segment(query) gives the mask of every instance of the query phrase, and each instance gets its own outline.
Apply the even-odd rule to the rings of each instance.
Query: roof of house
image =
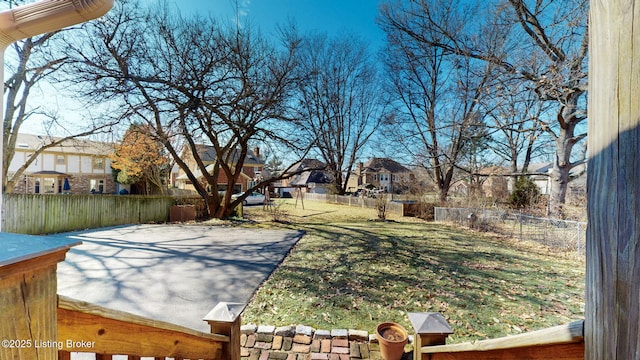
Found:
[[[307,169],[317,169],[315,170],[321,169],[319,170],[326,168],[326,164],[319,160],[315,159],[302,159],[302,160],[292,165],[288,171],[289,173],[296,172]]]
[[[293,176],[289,184],[296,186],[302,186],[307,185],[312,183],[319,184],[328,184],[333,183],[333,177],[325,171],[314,170],[310,171],[306,171],[300,174]]]
[[[363,171],[368,172],[379,172],[382,170],[386,170],[392,173],[411,172],[408,168],[393,160],[388,158],[373,158],[367,162],[363,166]]]
[[[291,177],[288,185],[299,186],[304,186],[312,183],[319,184],[328,184],[333,183],[333,177],[323,168],[326,168],[326,164],[316,159],[304,159],[291,166],[289,173],[301,171],[307,169],[311,169],[302,172]]]
[[[548,174],[550,170],[552,170],[553,166],[553,162],[547,162],[543,163],[532,163],[528,165],[528,171],[532,173]]]
[[[198,153],[203,163],[213,163],[217,160],[217,155],[214,147],[209,145],[199,144],[195,146],[198,150]],[[259,157],[251,150],[247,150],[247,153],[244,161],[244,165],[264,165],[264,161]],[[240,151],[241,150],[235,149],[231,155],[231,163],[237,163]]]
[[[203,176],[203,175],[202,171],[198,168],[195,169],[191,171],[196,178],[199,178]],[[205,170],[209,173],[211,174],[214,170],[215,164],[208,164],[210,165],[206,165]],[[189,178],[186,173],[184,173],[176,177],[176,179],[181,180],[185,180],[189,179]],[[240,176],[251,179],[248,175],[241,171]]]
[[[114,147],[112,143],[102,142],[83,139],[68,139],[55,146],[53,146],[47,149],[48,152],[55,152],[71,154],[106,155],[113,152]],[[19,133],[15,145],[16,150],[31,151],[35,151],[48,144],[61,140],[63,137],[55,137],[47,135],[38,135]]]
[[[510,172],[509,168],[502,166],[489,166],[479,169],[477,172],[478,174],[483,175],[489,176],[496,175],[506,175],[510,173]]]
[[[550,162],[544,163],[535,163],[529,164],[528,169],[530,173],[548,174],[553,168],[554,163]],[[588,163],[584,162],[575,166],[571,169],[570,174],[572,176],[585,173],[587,164]]]

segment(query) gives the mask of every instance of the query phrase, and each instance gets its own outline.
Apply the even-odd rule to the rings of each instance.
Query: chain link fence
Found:
[[[577,256],[585,257],[585,244],[587,223],[582,222],[535,217],[521,214],[513,213],[503,210],[466,208],[443,208],[435,207],[435,221],[444,222],[455,222],[461,225],[485,230],[509,236],[524,241],[532,241],[568,252],[575,252]]]

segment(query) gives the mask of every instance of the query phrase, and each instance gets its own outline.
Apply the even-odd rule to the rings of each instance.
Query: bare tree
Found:
[[[185,18],[170,10],[166,6],[147,10],[132,2],[120,2],[104,20],[85,27],[89,36],[99,39],[88,46],[83,40],[71,49],[79,84],[92,84],[86,94],[98,102],[113,101],[120,103],[122,117],[146,123],[152,129],[157,140],[162,142],[177,164],[183,171],[207,205],[209,216],[220,218],[229,216],[244,199],[231,200],[231,190],[222,195],[217,192],[219,178],[231,189],[241,175],[244,162],[252,142],[271,142],[294,148],[292,136],[286,132],[294,63],[293,56],[298,44],[293,38],[281,48],[276,48],[247,26],[223,26],[211,18]],[[215,153],[216,162],[208,167],[203,160],[201,147],[207,144]],[[191,169],[185,161],[185,151],[198,165]],[[272,179],[259,182],[245,194],[262,187]],[[184,149],[176,147],[175,143],[184,143]]]
[[[551,215],[562,215],[562,207],[564,203],[571,170],[584,161],[572,159],[574,145],[586,137],[586,132],[581,132],[579,126],[586,118],[586,101],[585,97],[587,77],[586,70],[588,43],[587,20],[588,1],[584,0],[570,2],[554,0],[543,0],[535,1],[517,0],[481,2],[487,12],[474,14],[475,21],[462,33],[463,25],[452,28],[439,14],[443,9],[458,6],[437,1],[419,1],[399,2],[383,7],[383,18],[386,23],[426,47],[436,47],[449,54],[467,58],[473,58],[498,66],[514,78],[531,84],[541,101],[553,101],[556,105],[554,121],[543,124],[543,128],[556,142],[556,153],[552,175],[551,204]],[[485,41],[487,36],[495,38],[495,34],[507,34],[496,38],[499,42]],[[492,27],[490,31],[480,31],[478,23]],[[438,33],[438,37],[430,36],[434,31]]]
[[[534,90],[525,86],[522,82],[506,80],[495,87],[490,98],[485,106],[487,125],[490,132],[491,140],[488,144],[489,148],[501,159],[509,164],[511,174],[528,173],[529,166],[535,157],[543,154],[550,141],[550,137],[545,137],[545,123],[542,119],[547,115],[550,109],[550,104],[539,100]]]
[[[437,46],[426,46],[400,25],[412,19],[410,15],[398,10],[395,6],[382,6],[381,25],[387,34],[388,44],[384,52],[384,60],[389,78],[388,91],[394,95],[396,116],[385,124],[387,131],[395,134],[394,139],[403,147],[402,151],[411,155],[419,166],[427,170],[432,175],[439,194],[440,201],[446,201],[457,170],[461,170],[465,157],[465,152],[474,151],[472,145],[477,142],[478,130],[484,127],[480,105],[485,97],[494,77],[494,67],[470,57],[457,57]],[[451,32],[459,31],[469,15],[461,8],[443,1],[438,13],[432,13]],[[434,43],[450,43],[448,39],[440,34],[440,29],[432,27],[429,23],[420,23],[421,36]]]
[[[378,127],[384,115],[385,106],[375,62],[363,41],[352,35],[345,35],[329,38],[325,35],[308,35],[304,39],[298,53],[299,71],[297,86],[298,102],[297,107],[301,120],[300,125],[307,138],[312,142],[326,164],[334,179],[337,193],[344,194],[353,168],[364,147]]]
[[[117,119],[93,118],[88,110],[85,114],[85,118],[82,124],[70,125],[63,115],[57,114],[55,110],[46,108],[42,103],[32,106],[33,99],[38,97],[33,91],[40,85],[49,82],[57,83],[56,76],[65,70],[68,63],[68,58],[58,50],[64,42],[62,36],[64,32],[70,32],[75,30],[69,29],[29,38],[13,44],[7,52],[6,61],[9,74],[6,78],[4,83],[5,109],[3,124],[4,147],[3,151],[2,170],[5,175],[2,180],[2,186],[5,192],[12,192],[16,184],[22,177],[32,162],[37,159],[38,155],[50,147],[54,147],[74,139],[109,131]],[[20,167],[9,173],[9,167],[14,156],[18,135],[25,125],[38,123],[46,139]],[[63,84],[57,84],[60,89]]]

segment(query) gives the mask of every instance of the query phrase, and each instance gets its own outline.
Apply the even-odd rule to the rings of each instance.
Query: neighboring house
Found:
[[[481,190],[481,196],[493,198],[506,198],[513,192],[516,176],[507,168],[503,167],[493,166],[481,170],[479,173],[483,175]],[[533,163],[528,166],[527,175],[537,187],[542,195],[550,195],[551,183],[550,175],[553,165],[552,163]],[[586,164],[576,166],[569,175],[577,178],[569,183],[569,193],[574,196],[580,197],[586,193],[586,173],[585,168]],[[457,181],[451,187],[452,191],[460,195],[468,196],[473,194],[468,177]]]
[[[487,198],[502,199],[508,197],[509,193],[508,187],[509,181],[509,177],[503,176],[508,173],[508,169],[499,167],[493,167],[486,170],[488,176],[482,183],[482,189],[484,196],[489,197]]]
[[[394,160],[387,158],[373,158],[365,163],[359,163],[357,168],[350,176],[347,187],[348,191],[354,191],[365,188],[373,188],[387,192],[399,193],[404,192],[415,178],[415,175],[407,168]]]
[[[288,192],[293,195],[295,190],[298,189],[303,192],[323,194],[329,193],[334,184],[333,176],[329,172],[325,170],[327,164],[315,159],[304,159],[292,165],[288,171],[289,174],[294,173],[298,173],[286,179],[284,179],[273,186],[279,188],[280,196],[283,196],[284,192]]]
[[[553,167],[553,163],[533,163],[528,166],[528,173],[533,174],[528,176],[536,185],[540,189],[540,194],[545,195],[550,194],[550,174]],[[512,192],[515,181],[515,177],[509,182],[509,191]]]
[[[536,175],[530,175],[530,177],[538,187],[542,195],[549,195],[551,190],[551,180],[550,175],[553,168],[553,163],[549,162],[550,163],[538,163],[530,164],[528,168],[528,173],[533,173]],[[569,192],[578,194],[582,193],[586,193],[586,163],[578,165],[571,170],[569,175],[575,179],[570,182],[568,188]],[[513,191],[513,184],[509,183],[509,190]]]
[[[455,181],[451,186],[451,193],[463,196],[477,196],[498,199],[505,199],[509,194],[509,184],[510,178],[508,175],[510,172],[508,168],[496,166],[490,166],[482,169],[478,171],[478,175],[472,175],[473,182],[470,181],[470,176],[466,176],[462,179]]]
[[[259,148],[255,147],[253,151],[249,150],[246,155],[241,173],[236,183],[231,185],[232,193],[236,193],[243,192],[252,187],[262,178],[266,178],[270,175],[264,171],[264,162],[261,158]],[[205,145],[197,145],[197,149],[199,157],[205,165],[208,172],[211,173],[217,161],[215,149],[211,146]],[[179,189],[195,191],[195,188],[184,171],[180,168],[178,175],[175,179],[175,186]],[[192,172],[198,178],[202,178],[202,173],[199,169],[190,151],[183,152],[183,160]],[[221,170],[217,180],[217,191],[226,191],[229,187],[228,180]],[[238,161],[239,151],[234,151],[231,157],[231,162],[235,164]]]
[[[48,148],[38,155],[37,159],[32,162],[14,188],[13,193],[49,194],[70,193],[76,194],[101,193],[115,193],[117,188],[111,172],[111,160],[107,157],[113,150],[113,144],[101,142],[77,139],[63,141],[60,145]],[[12,176],[35,152],[43,146],[59,139],[54,137],[25,134],[19,134],[16,144],[15,154],[10,164],[7,175]]]

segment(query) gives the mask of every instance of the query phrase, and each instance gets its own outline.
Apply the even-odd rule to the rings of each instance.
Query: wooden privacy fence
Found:
[[[5,203],[5,211],[2,229],[7,232],[27,234],[46,234],[85,229],[128,224],[156,222],[165,222],[169,220],[169,207],[175,203],[174,197],[162,196],[108,195],[56,195],[34,194],[6,194],[4,199]]]

